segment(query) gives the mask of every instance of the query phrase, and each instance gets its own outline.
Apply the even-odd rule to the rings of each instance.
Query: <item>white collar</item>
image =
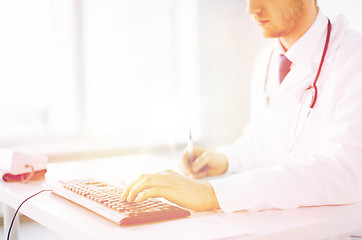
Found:
[[[326,32],[328,19],[320,9],[317,16],[315,21],[305,34],[302,35],[292,46],[286,53],[280,43],[279,39],[276,39],[275,43],[274,50],[278,55],[284,54],[294,65],[304,65],[306,68],[313,61],[316,54],[322,51],[323,49],[319,50],[321,41],[322,41],[324,45],[323,37]]]

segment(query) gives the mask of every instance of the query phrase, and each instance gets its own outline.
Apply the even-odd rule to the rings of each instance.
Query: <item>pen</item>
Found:
[[[193,142],[191,132],[191,128],[189,131],[189,138],[187,142],[188,159],[188,160],[190,168],[191,167],[193,160],[193,147],[194,149]]]

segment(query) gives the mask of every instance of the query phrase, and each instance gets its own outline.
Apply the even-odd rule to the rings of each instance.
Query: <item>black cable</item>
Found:
[[[11,222],[8,232],[7,239],[8,240],[10,239],[10,235],[13,224],[17,214],[22,205],[28,200],[33,197],[45,191],[53,191],[49,189],[44,189],[33,195],[24,200],[19,206],[14,214],[14,215]]]

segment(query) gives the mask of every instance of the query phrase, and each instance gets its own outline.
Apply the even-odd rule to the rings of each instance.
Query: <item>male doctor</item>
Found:
[[[275,38],[275,44],[261,52],[256,61],[252,82],[251,111],[251,118],[244,130],[243,135],[232,144],[220,148],[215,151],[195,147],[191,162],[187,153],[183,154],[183,161],[186,172],[196,178],[225,174],[230,176],[204,184],[170,171],[152,175],[143,175],[128,186],[123,196],[124,200],[139,202],[151,197],[163,197],[183,207],[196,210],[220,209],[225,212],[243,210],[256,211],[269,208],[290,209],[302,206],[312,206],[346,204],[356,203],[362,200],[362,36],[348,29],[344,18],[329,19],[318,7],[315,0],[248,0],[248,11],[262,30],[265,37]]]

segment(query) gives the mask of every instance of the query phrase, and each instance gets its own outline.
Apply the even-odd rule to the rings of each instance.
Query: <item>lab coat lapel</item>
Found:
[[[306,155],[311,153],[317,151],[323,141],[324,140],[319,138],[324,134],[320,132],[325,122],[325,118],[328,113],[326,102],[330,96],[332,90],[328,86],[334,86],[333,82],[333,76],[328,75],[333,67],[331,64],[331,60],[338,51],[338,47],[340,43],[341,35],[343,35],[341,29],[345,29],[346,21],[342,18],[338,18],[333,22],[330,46],[328,50],[326,58],[321,71],[320,77],[317,82],[318,94],[318,98],[314,109],[312,109],[303,125],[299,125],[302,129],[295,130],[301,133],[296,141],[292,150],[294,154],[300,155],[301,154]],[[296,66],[287,76],[281,85],[278,94],[278,104],[281,109],[287,109],[288,104],[295,103],[294,101],[300,101],[303,91],[309,87],[313,82],[319,66],[320,60],[324,45],[322,46],[318,46],[319,50],[314,54],[306,71],[305,68]],[[301,119],[305,118],[309,111],[301,111]],[[290,116],[293,122],[297,123],[298,113],[294,116]],[[293,136],[295,132],[291,131],[291,137],[288,141],[292,142]],[[299,103],[295,104],[297,109]],[[293,125],[291,128],[296,129]]]

